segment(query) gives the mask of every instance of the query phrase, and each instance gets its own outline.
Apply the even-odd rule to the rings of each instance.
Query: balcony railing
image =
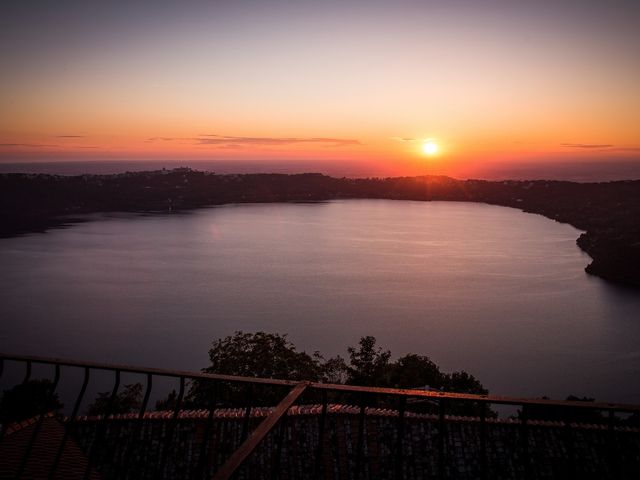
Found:
[[[534,408],[557,412],[554,418],[562,418],[566,434],[566,449],[571,457],[573,420],[582,412],[597,412],[604,423],[602,434],[612,440],[621,416],[640,413],[640,405],[567,401],[562,401],[391,388],[382,388],[224,375],[110,364],[31,356],[0,354],[0,378],[10,362],[14,372],[17,366],[24,370],[17,383],[27,384],[32,378],[34,365],[52,366],[47,395],[53,396],[58,388],[63,373],[68,369],[79,369],[83,372],[82,381],[64,421],[65,428],[45,478],[56,478],[66,443],[70,440],[70,426],[78,423],[88,386],[95,371],[108,372],[114,376],[106,406],[87,456],[83,477],[90,478],[96,465],[96,458],[105,442],[105,429],[111,417],[123,374],[143,375],[146,379],[143,399],[136,415],[137,420],[143,420],[148,409],[155,379],[168,378],[180,383],[171,415],[166,419],[167,425],[160,457],[162,463],[171,449],[176,428],[190,382],[214,385],[225,384],[245,387],[247,397],[243,412],[243,424],[244,440],[215,472],[213,478],[219,480],[232,478],[261,443],[282,421],[291,407],[298,403],[304,394],[318,400],[319,407],[317,429],[318,440],[314,451],[309,453],[318,479],[323,477],[322,462],[328,410],[331,398],[346,398],[357,405],[357,437],[353,478],[360,479],[364,468],[364,427],[369,406],[384,398],[384,405],[393,406],[396,438],[393,455],[395,466],[395,478],[403,478],[404,446],[403,438],[408,415],[415,400],[429,401],[437,424],[438,437],[434,450],[428,453],[437,457],[437,473],[440,478],[445,478],[445,441],[448,406],[456,404],[476,407],[479,422],[480,476],[488,479],[491,475],[487,468],[487,428],[489,407],[493,405],[506,405],[520,408],[517,426],[521,443],[519,461],[526,467],[529,461],[527,436],[532,419],[527,418],[527,412]],[[259,388],[275,388],[287,391],[279,402],[253,430],[249,432],[251,414]],[[17,460],[16,478],[23,477],[43,422],[50,413],[43,409],[32,420],[34,426],[26,446],[20,450],[21,459]],[[613,441],[609,441],[610,449],[607,461],[612,472],[616,467],[616,453]],[[0,444],[11,441],[8,432],[12,427],[6,421],[0,429]],[[212,397],[206,424],[210,428],[217,402]],[[207,455],[206,431],[197,457],[202,461]],[[127,478],[127,461],[118,472],[118,478]],[[280,435],[277,444],[278,456],[284,441]],[[273,477],[278,478],[278,462],[273,465]],[[159,472],[158,479],[163,476],[163,465],[155,465]],[[135,423],[139,433],[142,422]],[[575,465],[576,458],[568,458]]]

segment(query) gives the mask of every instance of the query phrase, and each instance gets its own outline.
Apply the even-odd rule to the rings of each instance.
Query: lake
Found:
[[[238,330],[286,333],[299,349],[347,356],[346,347],[357,343],[361,336],[372,335],[396,357],[411,352],[429,356],[446,371],[464,369],[477,376],[494,394],[562,398],[570,394],[590,396],[605,401],[640,403],[640,295],[583,273],[590,258],[575,246],[580,231],[540,216],[483,204],[373,200],[346,200],[304,204],[254,204],[228,205],[169,215],[112,214],[91,216],[88,222],[43,233],[0,240],[0,346],[3,351],[167,368],[198,369],[207,365],[210,342]]]

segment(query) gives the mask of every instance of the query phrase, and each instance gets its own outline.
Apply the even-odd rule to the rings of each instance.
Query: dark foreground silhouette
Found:
[[[4,392],[0,405],[0,478],[189,479],[266,479],[280,478],[311,479],[483,479],[639,479],[640,428],[637,423],[640,406],[594,403],[591,399],[572,397],[569,402],[490,396],[477,379],[464,372],[443,373],[427,356],[409,354],[391,362],[390,352],[377,346],[374,337],[362,337],[358,345],[348,348],[348,362],[340,357],[328,359],[296,349],[284,334],[239,333],[213,342],[209,351],[210,365],[200,373],[37,357],[0,355],[0,360],[26,367],[26,376],[14,376],[18,384]],[[66,413],[56,392],[59,379],[84,369],[84,383],[77,382],[71,414]],[[111,378],[112,388],[102,393],[80,414],[81,401],[95,371],[100,369],[102,381]],[[177,384],[181,385],[152,409],[148,403],[152,390]],[[54,380],[30,379],[32,365],[55,367]],[[492,404],[518,406],[517,416],[499,419],[491,409]],[[121,385],[121,373],[143,378],[142,383]],[[388,385],[420,387],[412,390],[384,387]],[[458,393],[423,388],[427,385],[445,388]]]
[[[447,177],[435,176],[359,179],[335,178],[319,174],[261,174],[221,175],[181,168],[180,169],[105,175],[57,176],[38,174],[0,174],[0,237],[42,231],[80,221],[83,214],[112,211],[141,212],[162,212],[184,210],[210,205],[246,202],[293,202],[356,198],[370,198],[427,201],[431,200],[480,202],[517,208],[526,212],[537,213],[585,231],[577,240],[578,245],[592,257],[593,261],[586,268],[586,272],[617,283],[640,288],[640,181],[621,181],[601,183],[579,183],[559,181],[504,181],[458,180]]]

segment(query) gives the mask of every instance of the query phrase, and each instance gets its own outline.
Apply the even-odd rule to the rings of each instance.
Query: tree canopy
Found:
[[[293,343],[288,340],[287,335],[261,332],[251,333],[238,331],[233,335],[214,341],[209,352],[210,365],[202,370],[206,373],[210,373],[252,377],[276,378],[290,380],[305,380],[318,381],[323,380],[324,360],[317,352],[312,355],[298,351]],[[212,401],[221,404],[240,405],[254,400],[250,385],[243,388],[237,385],[218,385],[217,387],[206,381],[194,381],[185,402],[192,407],[205,408],[209,407]],[[255,392],[266,405],[272,403],[282,396],[278,388],[262,387],[259,392]]]
[[[141,383],[130,384],[125,385],[122,391],[118,392],[113,399],[111,405],[109,405],[111,392],[100,392],[94,401],[89,406],[87,410],[88,415],[101,415],[106,413],[108,408],[110,414],[121,414],[137,412],[140,408],[142,403],[142,393],[143,387]]]
[[[474,376],[464,371],[445,373],[428,357],[409,353],[395,361],[391,361],[391,352],[378,346],[375,336],[362,337],[357,346],[348,347],[349,363],[339,356],[326,359],[316,351],[311,355],[303,351],[298,351],[293,343],[284,335],[263,332],[251,333],[238,331],[233,335],[214,341],[209,352],[210,364],[202,372],[242,376],[274,378],[293,380],[305,380],[368,386],[408,388],[426,388],[457,392],[485,394],[489,393]],[[212,402],[219,404],[243,404],[250,395],[247,390],[235,385],[227,385],[215,391],[210,381],[197,381],[192,383],[187,399],[187,404],[193,407],[206,408]],[[254,392],[266,405],[282,397],[278,389],[261,387],[259,392]],[[172,400],[168,398],[158,404],[165,406],[173,405]]]
[[[312,356],[304,352],[298,352],[294,344],[288,340],[287,335],[283,335],[261,332],[253,333],[246,333],[239,331],[233,335],[214,341],[209,352],[210,365],[202,371],[213,373],[255,377],[277,378],[293,380],[320,380],[322,376],[322,359],[317,353]]]
[[[52,391],[53,385],[51,381],[47,380],[30,380],[28,382],[16,385],[12,388],[4,391],[0,403],[0,424],[3,425],[24,420],[39,414],[46,413],[58,410],[64,406],[60,401],[58,395]]]

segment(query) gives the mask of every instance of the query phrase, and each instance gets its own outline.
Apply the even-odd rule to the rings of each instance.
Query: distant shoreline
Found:
[[[133,172],[123,174],[66,176],[42,174],[0,174],[0,238],[47,230],[82,221],[81,215],[102,212],[163,212],[185,210],[214,205],[237,203],[305,202],[338,199],[361,198],[429,201],[433,200],[477,202],[516,208],[525,212],[540,214],[550,219],[569,224],[583,231],[576,243],[594,260],[585,268],[586,272],[618,284],[640,288],[640,180],[593,183],[578,183],[562,181],[506,181],[460,180],[439,176],[376,178],[336,178],[314,173],[296,174],[215,174],[183,168],[169,170]]]
[[[0,161],[0,174],[7,173],[42,174],[71,176],[84,175],[111,175],[126,172],[139,172],[165,169],[186,168],[223,174],[260,174],[265,173],[298,174],[312,171],[339,178],[345,177],[352,178],[387,177],[399,176],[398,170],[387,164],[379,165],[361,161],[302,160],[190,160],[123,160],[88,160],[24,161]],[[482,179],[491,181],[514,180],[531,180],[544,179],[585,183],[628,180],[640,180],[640,161],[636,159],[618,160],[603,162],[576,159],[550,163],[543,161],[497,162],[483,162],[482,167],[459,172],[455,177]],[[431,172],[417,171],[406,175],[413,176]]]

